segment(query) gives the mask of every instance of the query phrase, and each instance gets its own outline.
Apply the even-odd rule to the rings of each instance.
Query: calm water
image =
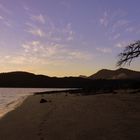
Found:
[[[22,103],[23,100],[29,95],[33,94],[35,92],[51,91],[56,90],[61,90],[63,89],[47,88],[0,88],[0,117],[1,117],[5,114],[11,110],[12,110],[21,103]]]

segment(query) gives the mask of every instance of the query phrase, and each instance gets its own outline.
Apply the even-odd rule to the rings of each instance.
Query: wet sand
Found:
[[[31,96],[26,99],[21,106],[14,110],[10,112],[0,120],[0,140],[112,140],[136,140],[140,139],[140,93],[136,94],[102,94],[98,95],[82,96],[70,95],[66,96],[66,93],[58,94],[44,95],[44,98],[53,102],[39,103],[42,95]]]

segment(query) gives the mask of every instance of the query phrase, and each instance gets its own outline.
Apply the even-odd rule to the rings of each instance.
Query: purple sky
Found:
[[[80,75],[90,75],[103,68],[108,69],[116,69],[117,56],[124,48],[128,44],[136,40],[140,39],[140,1],[138,0],[0,0],[0,65],[0,72],[7,71],[12,71],[19,70],[45,74],[51,76],[67,76],[71,75],[75,76]],[[128,68],[135,70],[140,70],[140,59],[138,57]]]

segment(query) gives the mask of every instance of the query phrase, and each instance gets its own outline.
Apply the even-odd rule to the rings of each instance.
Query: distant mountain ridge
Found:
[[[0,87],[39,87],[60,88],[69,88],[73,87],[74,88],[83,87],[84,85],[88,85],[90,84],[92,80],[87,79],[79,77],[64,77],[60,78],[56,77],[51,77],[44,75],[38,75],[33,73],[21,71],[13,71],[15,72],[0,73]]]
[[[128,70],[130,69],[119,68],[121,69],[113,70],[103,69],[94,74],[88,77],[91,79],[115,79],[113,80],[118,79],[140,79],[140,72],[138,71]]]
[[[82,75],[79,77],[64,77],[58,78],[60,77],[51,77],[44,75],[39,75],[32,73],[21,71],[10,72],[4,73],[0,73],[0,87],[20,87],[44,88],[84,88],[100,89],[104,89],[109,88],[107,89],[116,88],[135,88],[139,87],[140,83],[140,72],[138,72],[126,69],[119,69],[114,71],[112,70],[108,70],[104,69],[99,71],[93,75],[89,77],[84,76]]]

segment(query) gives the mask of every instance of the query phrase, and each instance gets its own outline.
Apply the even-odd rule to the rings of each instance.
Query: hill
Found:
[[[81,76],[83,77],[64,77],[60,78],[56,77],[51,77],[44,75],[38,75],[31,73],[20,71],[5,73],[0,73],[0,87],[13,87],[40,88],[83,88],[88,90],[91,89],[97,90],[112,89],[132,88],[139,88],[140,83],[140,79],[138,79],[139,73],[140,72],[133,72],[128,70],[120,69],[116,71],[106,70],[102,70],[95,74],[94,77],[86,77],[88,78]],[[121,74],[124,73],[124,75],[126,74],[130,76],[128,79],[122,78],[123,79],[120,79],[116,76]],[[135,79],[131,79],[130,77],[136,77]],[[116,73],[118,74],[114,74],[114,72]],[[124,72],[125,70],[125,74]],[[127,74],[126,72],[127,70]]]
[[[121,68],[120,69],[114,70],[103,69],[94,74],[88,77],[91,79],[140,79],[140,72],[127,69]]]
[[[44,75],[37,75],[32,73],[20,71],[14,71],[16,72],[0,73],[0,87],[39,87],[60,88],[64,88],[68,87],[69,88],[74,87],[72,88],[83,87],[85,85],[90,85],[88,84],[92,81],[91,80],[79,77],[65,77],[61,78],[55,77],[51,77]]]

